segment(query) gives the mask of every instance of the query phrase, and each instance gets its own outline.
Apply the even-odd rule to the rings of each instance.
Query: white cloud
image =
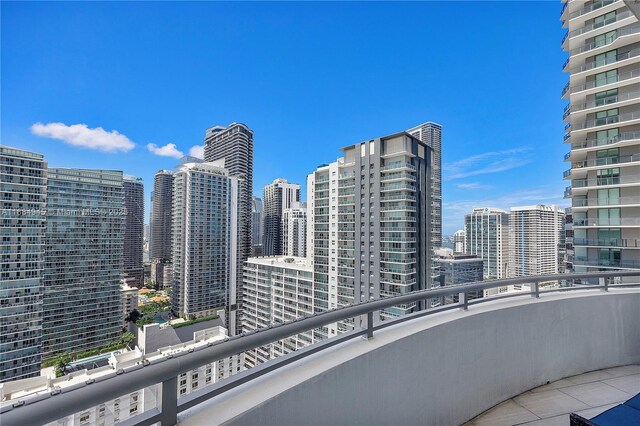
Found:
[[[189,155],[197,158],[204,159],[204,146],[198,145],[194,145],[196,146],[191,147],[189,151]]]
[[[444,165],[443,170],[446,178],[453,179],[457,179],[484,174],[495,173],[508,170],[519,167],[531,162],[527,157],[526,153],[531,150],[529,147],[519,147],[513,149],[489,152],[472,156],[450,163]]]
[[[477,182],[474,182],[470,183],[461,183],[456,185],[457,189],[467,190],[484,189],[488,189],[493,188],[489,185],[487,185],[481,184]]]
[[[102,127],[90,128],[85,124],[75,124],[69,126],[63,123],[49,123],[45,124],[37,122],[31,126],[31,131],[33,135],[61,140],[70,145],[83,147],[100,151],[114,153],[120,151],[127,152],[134,148],[135,144],[124,135],[115,130],[109,132],[104,130]]]
[[[162,156],[170,157],[178,159],[182,158],[185,155],[177,149],[176,145],[172,143],[168,143],[163,146],[158,146],[153,143],[149,143],[146,147],[149,151],[157,155]]]

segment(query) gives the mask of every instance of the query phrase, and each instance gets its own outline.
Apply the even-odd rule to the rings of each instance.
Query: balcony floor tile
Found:
[[[596,407],[607,404],[622,402],[634,396],[614,387],[602,382],[593,382],[560,389],[562,392],[592,407]]]
[[[512,400],[508,400],[494,407],[473,420],[473,424],[477,426],[508,426],[539,419],[540,418]]]
[[[627,393],[633,395],[640,393],[640,373],[635,375],[625,376],[612,379],[608,379],[603,382],[607,384]]]
[[[629,365],[590,372],[560,380],[533,389],[523,393],[492,408],[468,422],[466,426],[491,425],[564,426],[569,425],[569,413],[574,412],[588,419],[592,418],[612,407],[640,393],[640,365]]]
[[[590,406],[559,390],[551,390],[542,392],[523,394],[515,398],[514,401],[541,418],[546,418],[568,413],[589,408]]]
[[[570,377],[566,379],[576,384],[583,384],[593,382],[601,381],[607,379],[614,378],[614,375],[604,370],[598,370],[583,374]]]

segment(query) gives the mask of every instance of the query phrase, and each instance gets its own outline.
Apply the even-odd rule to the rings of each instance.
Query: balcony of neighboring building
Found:
[[[620,188],[621,192],[613,197],[604,197],[598,198],[598,195],[596,191],[579,196],[573,197],[572,204],[572,209],[574,213],[600,208],[623,208],[640,207],[640,198],[634,190],[634,188]],[[626,217],[630,219],[629,214],[625,211],[622,217]],[[638,217],[640,213],[634,212],[635,216],[630,217]]]
[[[584,67],[588,67],[589,73],[581,73],[572,75],[570,80],[565,86],[562,91],[562,99],[568,99],[571,94],[571,101],[578,103],[584,102],[588,95],[618,87],[626,86],[640,82],[640,67],[638,67],[638,58],[640,55],[640,47],[624,51],[602,57],[604,58],[593,61]]]
[[[640,166],[640,153],[630,154],[637,151],[636,147],[627,147],[623,149],[615,148],[604,149],[590,155],[584,155],[576,154],[575,157],[588,157],[578,161],[572,161],[570,169],[564,172],[564,178],[579,179],[583,179],[587,177],[588,173],[595,170],[599,170],[614,167],[620,168],[621,173],[627,168]],[[611,150],[611,155],[605,155]]]
[[[575,248],[581,246],[586,247],[609,248],[640,249],[640,239],[622,238],[579,238],[573,237],[573,244]]]
[[[640,103],[640,84],[636,85],[628,86],[619,89],[605,90],[589,96],[582,102],[575,102],[570,104],[565,108],[564,117],[566,122],[580,122],[585,120],[588,115],[611,108],[619,108]]]
[[[640,125],[640,104],[633,104],[616,108],[608,105],[597,112],[589,114],[585,120],[573,122],[571,126],[571,135],[572,139],[584,133],[611,129],[620,127],[624,128],[628,126]]]
[[[602,14],[592,19],[585,21],[584,25],[567,32],[561,42],[561,46],[565,51],[569,51],[569,45],[575,46],[582,45],[588,39],[592,38],[598,34],[603,33],[623,27],[631,23],[635,22],[636,19],[632,12],[625,7],[621,7],[606,14]]]
[[[640,27],[637,23],[621,28],[610,28],[594,37],[588,39],[583,43],[573,48],[569,52],[570,56],[563,69],[567,70],[572,73],[582,72],[584,70],[573,69],[571,65],[580,65],[585,58],[589,56],[595,57],[601,53],[607,52],[618,48],[624,46],[630,42],[635,42],[640,32]]]
[[[628,188],[640,186],[640,169],[636,166],[628,167],[614,167],[597,170],[589,172],[589,178],[572,179],[571,184],[571,192],[573,196],[580,195],[585,195],[588,191],[596,189],[623,188]]]
[[[573,2],[569,2],[563,7],[560,18],[565,28],[574,22],[586,21],[595,17],[615,10],[623,5],[622,0],[597,0],[585,6],[585,2],[579,1]]]
[[[606,134],[590,136],[578,141],[574,141],[571,145],[571,152],[565,157],[565,161],[569,161],[572,155],[577,155],[591,151],[600,150],[604,147],[611,148],[619,148],[636,145],[640,144],[640,131],[629,130],[621,132],[612,136],[606,135]]]

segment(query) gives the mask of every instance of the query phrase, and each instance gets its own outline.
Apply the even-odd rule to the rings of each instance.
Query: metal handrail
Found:
[[[166,355],[164,360],[143,363],[117,372],[114,376],[95,382],[89,381],[79,387],[16,401],[13,405],[2,407],[2,426],[33,424],[45,424],[144,388],[162,383],[161,408],[153,408],[127,420],[123,423],[134,426],[149,425],[159,422],[164,426],[177,424],[177,414],[224,392],[300,359],[359,336],[373,337],[374,331],[420,317],[457,308],[467,310],[469,306],[509,297],[531,296],[537,298],[543,293],[566,291],[635,287],[640,284],[620,284],[610,285],[606,278],[640,276],[639,270],[623,271],[544,275],[486,281],[419,291],[399,296],[368,301],[297,319],[290,322],[246,333],[187,352]],[[303,348],[194,392],[178,400],[177,393],[177,377],[203,365],[272,343],[284,338],[340,321],[366,315],[368,328],[354,330]],[[421,311],[375,325],[372,313],[393,307],[450,295],[459,295],[459,302]],[[469,301],[466,294],[516,284],[532,284],[530,293],[517,292]],[[584,286],[545,290],[540,290],[539,283],[553,281],[590,279],[599,278],[600,286]]]

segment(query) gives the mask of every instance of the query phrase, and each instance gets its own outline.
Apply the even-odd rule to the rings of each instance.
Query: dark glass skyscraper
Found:
[[[155,282],[156,288],[163,288],[171,285],[171,273],[172,239],[171,233],[172,223],[172,208],[174,176],[173,172],[166,170],[160,170],[155,174],[153,191],[152,195],[150,229],[150,242],[151,278]]]
[[[144,218],[144,189],[142,179],[124,175],[123,185],[126,213],[126,222],[123,251],[124,265],[124,278],[130,286],[141,287],[144,283],[143,256]]]
[[[0,214],[0,233],[2,243],[0,247],[0,358],[0,382],[31,377],[39,375],[42,350],[42,324],[43,294],[42,279],[45,217],[43,213],[46,195],[46,164],[42,155],[0,145],[0,192],[2,199]]]
[[[48,172],[46,215],[46,237],[44,283],[43,359],[49,359],[57,354],[65,352],[76,353],[108,344],[120,337],[122,325],[120,285],[123,272],[123,248],[126,219],[123,190],[123,176],[121,171],[50,168]]]

